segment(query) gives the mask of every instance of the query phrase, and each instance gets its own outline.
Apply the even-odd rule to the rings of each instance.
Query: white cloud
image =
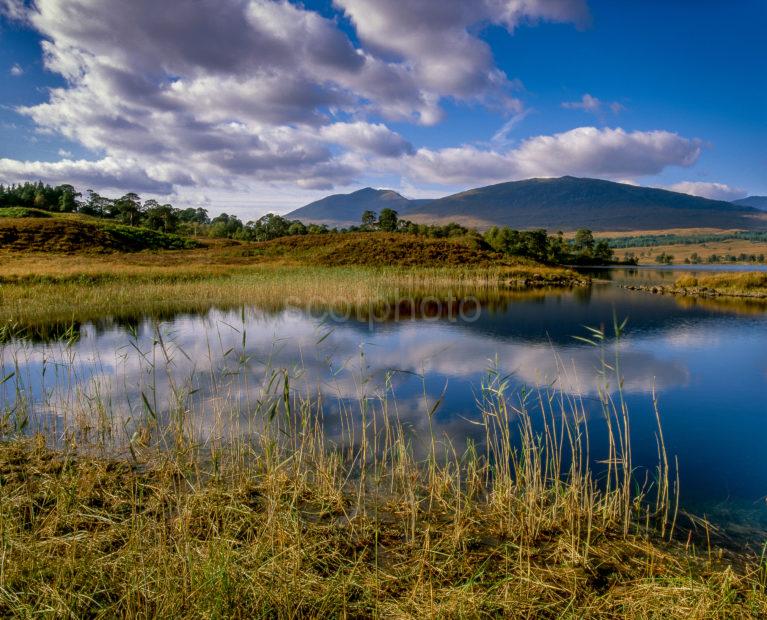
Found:
[[[44,179],[51,183],[71,183],[82,187],[105,188],[118,190],[129,188],[140,192],[169,193],[174,183],[182,183],[190,181],[179,176],[162,180],[163,172],[159,169],[153,170],[152,176],[134,160],[120,161],[108,157],[98,161],[76,160],[65,159],[57,162],[22,162],[4,158],[0,159],[0,171],[7,182],[20,182],[39,179]]]
[[[16,21],[24,21],[26,14],[26,8],[23,0],[0,0],[0,15],[4,15],[9,19]]]
[[[705,182],[683,181],[667,187],[667,189],[696,196],[709,198],[719,200],[730,201],[745,197],[748,193],[741,189],[732,187],[725,184],[713,182]]]
[[[606,108],[614,114],[618,114],[625,109],[623,105],[618,102],[605,102],[587,93],[578,101],[562,102],[561,107],[565,109],[580,110],[594,114],[601,118]]]
[[[24,74],[24,71],[22,67],[17,63],[11,67],[10,71],[10,75],[16,77],[18,77]]]
[[[336,123],[322,128],[320,135],[331,142],[345,146],[354,150],[386,157],[397,157],[404,154],[413,152],[413,146],[405,140],[401,136],[382,124],[372,124],[361,122],[353,123]]]
[[[581,127],[560,134],[533,137],[524,141],[517,147],[507,151],[483,150],[468,146],[438,150],[421,149],[407,160],[407,174],[413,179],[425,182],[450,184],[480,182],[488,183],[532,177],[554,177],[563,175],[588,176],[616,179],[657,174],[669,166],[691,166],[698,158],[702,148],[700,143],[667,131],[629,132],[622,129]]]
[[[533,110],[529,108],[515,114],[507,121],[504,124],[491,138],[491,142],[497,145],[503,145],[509,141],[509,135]]]
[[[522,104],[508,93],[514,85],[505,74],[496,67],[489,46],[477,36],[477,31],[486,24],[498,25],[511,32],[522,22],[541,20],[583,22],[588,21],[588,12],[584,0],[459,0],[335,0],[334,4],[343,10],[353,23],[363,43],[371,49],[410,64],[419,83],[429,90],[465,100],[480,99],[519,112]]]
[[[95,161],[75,160],[64,150],[56,163],[0,159],[0,179],[38,178],[50,182],[68,181],[99,189],[134,190],[188,196],[193,190],[211,195],[295,192],[299,195],[351,184],[374,169],[404,183],[467,184],[532,176],[585,175],[622,178],[656,173],[671,165],[688,165],[697,159],[700,144],[668,132],[633,132],[585,127],[551,136],[538,136],[509,148],[509,133],[528,113],[514,95],[519,85],[497,68],[490,49],[478,34],[489,23],[513,32],[520,24],[542,20],[583,23],[589,19],[584,0],[411,0],[335,0],[334,6],[349,18],[358,35],[350,39],[334,20],[285,0],[176,0],[170,4],[147,0],[37,0],[33,3],[0,0],[0,10],[15,19],[22,19],[42,34],[45,67],[63,76],[67,85],[51,90],[47,102],[18,109],[34,121],[39,131],[57,134],[100,155]],[[428,125],[440,121],[444,99],[481,104],[512,115],[486,148],[467,146],[438,150],[418,149],[386,124],[390,119]]]

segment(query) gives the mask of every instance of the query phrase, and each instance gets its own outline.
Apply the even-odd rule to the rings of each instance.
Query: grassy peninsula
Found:
[[[671,285],[644,285],[640,286],[630,285],[629,289],[645,290],[653,293],[706,298],[738,298],[748,300],[767,300],[767,272],[726,272],[713,274],[685,275],[680,277]]]

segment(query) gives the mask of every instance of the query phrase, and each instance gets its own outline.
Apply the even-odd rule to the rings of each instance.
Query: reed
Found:
[[[10,265],[0,278],[0,323],[26,323],[81,322],[102,317],[126,317],[204,311],[211,307],[234,308],[245,304],[275,309],[293,306],[304,307],[319,305],[330,307],[368,305],[392,301],[401,296],[424,297],[435,292],[482,296],[548,286],[563,287],[581,283],[581,279],[565,270],[535,266],[408,268],[352,266],[330,267],[264,264],[234,266],[217,264],[124,265],[109,263],[64,262],[57,266],[45,260],[42,265],[33,262]]]
[[[740,297],[767,298],[767,272],[748,272],[744,273],[725,273],[706,275],[689,275],[680,277],[675,284],[675,288],[692,294],[696,293]]]
[[[93,360],[87,369],[63,341],[49,346],[43,355],[15,339],[4,346],[0,376],[4,442],[0,446],[0,614],[18,617],[338,617],[760,617],[767,613],[764,559],[753,558],[735,569],[717,555],[674,543],[676,493],[657,413],[659,462],[654,475],[644,484],[631,457],[631,418],[620,394],[620,362],[603,331],[593,330],[588,339],[603,351],[603,375],[596,412],[607,426],[607,446],[591,445],[588,419],[595,414],[579,397],[549,388],[522,390],[493,368],[478,389],[473,419],[484,441],[462,445],[436,433],[432,421],[442,404],[424,392],[420,413],[424,422],[415,432],[402,415],[390,375],[379,385],[362,373],[349,385],[324,388],[304,382],[301,366],[279,367],[267,351],[256,361],[249,352],[243,313],[240,345],[214,354],[221,337],[214,333],[205,334],[209,365],[196,358],[188,375],[181,371],[190,354],[180,349],[170,335],[157,330],[149,342],[134,336],[123,354],[126,366],[136,371],[106,380],[90,370],[110,360]],[[49,378],[43,388],[34,382],[40,373]],[[599,451],[609,454],[603,463],[594,462]]]

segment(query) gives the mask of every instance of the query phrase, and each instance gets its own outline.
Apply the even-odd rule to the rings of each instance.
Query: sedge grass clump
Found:
[[[689,276],[682,276],[675,282],[675,288],[683,290],[698,290],[728,296],[761,297],[767,297],[767,272],[748,272],[746,273],[725,273],[709,275]]]
[[[128,418],[119,415],[116,399],[94,389],[56,399],[52,394],[28,394],[26,429],[41,431],[30,439],[17,424],[6,425],[0,449],[0,613],[7,616],[96,617],[653,617],[701,618],[759,617],[767,613],[764,568],[755,557],[734,568],[709,549],[675,543],[678,488],[658,425],[658,465],[644,485],[631,456],[631,419],[621,393],[620,358],[607,353],[605,332],[594,329],[587,339],[603,351],[603,375],[597,395],[598,408],[589,412],[580,398],[550,389],[518,391],[507,377],[492,369],[478,389],[474,421],[484,439],[461,446],[435,432],[432,422],[441,402],[423,398],[424,431],[415,437],[401,420],[389,380],[379,390],[361,380],[358,399],[338,402],[336,433],[328,436],[329,403],[297,385],[295,372],[271,366],[256,374],[243,342],[241,351],[231,350],[217,377],[209,377],[213,393],[202,402],[194,376],[182,381],[174,372],[179,350],[159,331],[149,348],[134,342],[144,378]],[[7,422],[16,420],[30,382],[11,363],[3,369]],[[607,431],[605,446],[591,445],[587,422],[589,414],[602,414]],[[55,411],[59,421],[47,430],[36,418],[34,398],[44,398],[42,412]],[[67,349],[41,363],[61,368],[67,364]],[[601,464],[592,458],[599,450],[607,455]]]

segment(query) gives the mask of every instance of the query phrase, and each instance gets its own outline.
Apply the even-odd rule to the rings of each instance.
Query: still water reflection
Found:
[[[625,391],[632,416],[635,463],[653,465],[657,458],[652,398],[657,397],[669,454],[679,458],[683,506],[727,525],[733,531],[756,537],[767,528],[767,460],[764,455],[767,434],[767,309],[763,304],[690,300],[621,289],[615,283],[668,277],[666,271],[618,270],[599,274],[605,281],[589,288],[508,295],[484,301],[480,312],[456,319],[437,312],[412,318],[340,321],[318,311],[291,310],[270,312],[252,308],[241,311],[211,310],[203,315],[145,318],[124,324],[104,321],[79,325],[65,334],[69,344],[45,342],[44,334],[32,340],[13,340],[2,345],[2,377],[15,373],[0,389],[0,407],[7,412],[24,405],[32,414],[32,423],[63,434],[67,425],[105,415],[127,428],[144,407],[143,396],[149,394],[159,414],[168,407],[174,392],[192,393],[202,414],[196,423],[200,437],[217,432],[233,402],[244,412],[253,410],[259,397],[256,389],[276,368],[288,373],[293,388],[323,396],[329,435],[337,431],[344,403],[384,395],[395,399],[397,414],[417,437],[429,424],[425,411],[445,394],[433,421],[438,433],[447,435],[460,447],[468,437],[482,441],[475,426],[477,389],[491,367],[510,375],[517,388],[547,386],[582,396],[588,408],[593,406],[593,445],[598,445],[602,428],[599,421],[597,391],[601,384],[600,350],[574,338],[586,334],[585,326],[605,326],[608,336],[615,317],[629,320],[618,347]]]

